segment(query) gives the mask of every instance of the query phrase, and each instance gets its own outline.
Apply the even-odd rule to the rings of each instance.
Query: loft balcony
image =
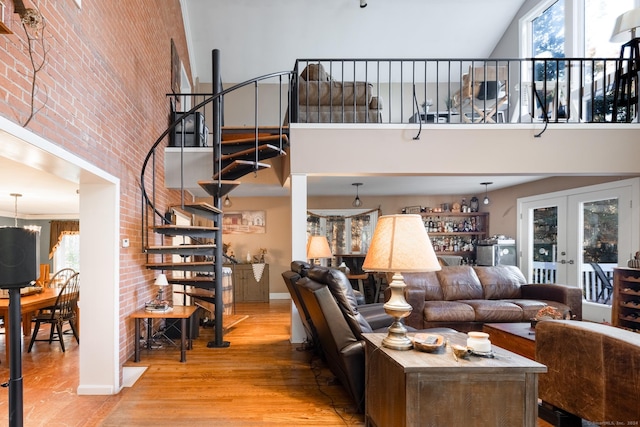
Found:
[[[452,123],[475,124],[572,123],[626,123],[638,121],[636,83],[638,66],[633,59],[608,58],[563,58],[557,59],[302,59],[295,63],[293,84],[298,86],[298,91],[293,91],[292,103],[295,107],[291,123],[375,123],[396,124],[411,123],[448,124]]]
[[[585,163],[583,168],[568,171],[565,164],[554,165],[557,156],[548,156],[552,149],[540,150],[540,144],[533,148],[527,138],[540,136],[550,128],[566,130],[545,141],[552,146],[559,140],[573,145],[584,139],[584,131],[604,140],[617,139],[621,150],[629,148],[631,136],[638,130],[637,64],[631,59],[609,58],[563,58],[556,59],[298,59],[291,73],[253,82],[222,96],[221,133],[222,139],[273,134],[289,135],[288,143],[294,148],[302,135],[315,143],[296,156],[267,160],[275,166],[252,178],[252,182],[283,185],[289,173],[356,173],[351,164],[348,171],[340,169],[331,158],[322,158],[337,152],[360,157],[358,173],[369,173],[389,169],[387,173],[462,173],[457,167],[468,173],[472,169],[460,163],[428,165],[422,160],[429,157],[431,148],[401,145],[393,140],[418,139],[424,127],[433,146],[446,147],[452,132],[456,132],[460,152],[476,152],[484,140],[500,141],[507,138],[514,159],[505,158],[504,163],[517,165],[520,169],[503,173],[523,173],[522,158],[537,159],[537,165],[545,164],[545,173],[613,173],[604,166]],[[165,150],[166,185],[170,188],[183,188],[198,194],[197,181],[210,178],[200,172],[212,164],[212,144],[215,127],[210,105],[204,101],[211,93],[170,95],[182,105],[204,105],[196,110],[202,114],[204,136],[196,138],[186,135],[190,141],[209,141],[207,149],[199,146],[181,147],[179,143]],[[390,170],[386,161],[372,156],[394,146],[396,157],[404,159],[400,171]],[[357,127],[360,140],[366,139],[366,147],[351,148],[356,144],[352,136],[338,131]],[[636,170],[619,164],[619,172],[630,173]],[[422,163],[411,168],[412,161],[419,158]]]

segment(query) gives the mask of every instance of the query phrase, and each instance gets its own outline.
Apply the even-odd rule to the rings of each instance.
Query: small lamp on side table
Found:
[[[408,350],[412,348],[412,341],[406,336],[407,330],[403,323],[403,319],[411,313],[412,308],[404,298],[404,289],[406,285],[402,276],[402,272],[421,272],[436,271],[441,269],[420,215],[400,214],[379,217],[372,239],[371,244],[363,264],[363,270],[375,272],[390,272],[394,273],[392,281],[389,285],[391,292],[391,297],[384,305],[385,312],[394,318],[393,324],[389,327],[388,334],[382,341],[383,346],[397,350]]]
[[[150,312],[167,312],[172,310],[172,305],[165,299],[164,294],[164,288],[169,286],[168,280],[166,274],[159,274],[156,279],[154,284],[158,287],[158,292],[157,296],[155,300],[147,303],[145,309]]]
[[[311,264],[315,264],[314,260],[325,258],[331,258],[333,255],[330,248],[326,236],[315,235],[314,236],[310,236],[307,245],[307,258]]]

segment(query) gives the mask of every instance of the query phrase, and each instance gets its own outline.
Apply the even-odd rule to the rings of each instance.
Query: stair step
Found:
[[[230,164],[223,168],[222,171],[212,177],[215,181],[220,176],[224,177],[225,180],[236,180],[250,173],[272,167],[268,164],[244,160],[235,160]]]
[[[183,256],[202,255],[213,255],[214,249],[217,247],[213,244],[202,244],[198,245],[182,245],[160,246],[152,246],[147,248],[146,252],[152,254],[174,254]]]
[[[217,215],[222,213],[223,211],[210,204],[202,202],[202,203],[189,204],[181,205],[175,205],[170,207],[177,209],[181,209],[192,214],[211,220],[215,219]]]
[[[167,225],[152,226],[152,229],[157,233],[170,236],[183,235],[192,237],[211,238],[215,238],[215,233],[218,228],[216,227],[192,226],[185,226],[169,224]]]
[[[197,290],[180,292],[182,294],[184,294],[193,298],[208,302],[214,304],[215,304],[215,294],[214,289],[201,289]]]
[[[224,180],[220,181],[220,187],[218,180],[212,181],[198,181],[198,185],[206,191],[209,195],[216,197],[223,197],[234,189],[242,183],[240,181]]]
[[[205,262],[182,262],[150,263],[146,264],[146,268],[154,270],[183,271],[206,272],[214,272],[214,265],[212,261],[207,261]]]
[[[213,290],[215,287],[215,281],[213,275],[207,276],[181,277],[174,277],[168,274],[167,278],[170,284],[174,284],[186,286],[190,286],[195,287],[201,289],[208,290],[211,295],[214,295]],[[182,293],[187,293],[185,292],[179,292]]]
[[[248,138],[254,136],[256,132],[256,127],[254,126],[222,126],[221,131],[222,141],[237,138]],[[289,134],[289,126],[259,126],[257,129],[259,136],[268,135]]]
[[[223,155],[231,154],[239,150],[243,150],[253,148],[255,148],[256,144],[259,146],[275,143],[279,145],[281,138],[283,146],[288,144],[288,137],[284,134],[282,135],[257,136],[259,137],[256,141],[255,135],[250,137],[226,140],[221,141],[221,150]]]
[[[246,160],[250,161],[255,159],[256,155],[256,150],[255,145],[251,145],[250,148],[245,149],[228,154],[224,154],[221,159],[223,166],[235,160]],[[270,144],[265,144],[258,147],[258,157],[260,160],[264,160],[275,157],[287,155],[286,153],[278,147]]]

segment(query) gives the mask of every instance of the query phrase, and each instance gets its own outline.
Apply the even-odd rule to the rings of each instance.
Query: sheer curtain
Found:
[[[50,236],[49,255],[49,259],[52,259],[56,250],[60,243],[64,235],[69,234],[79,234],[79,221],[51,221],[50,226]]]

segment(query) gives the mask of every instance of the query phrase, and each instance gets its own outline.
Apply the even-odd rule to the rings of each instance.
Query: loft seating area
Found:
[[[443,124],[452,123],[513,124],[550,122],[555,123],[625,123],[638,121],[636,83],[630,83],[624,78],[638,69],[635,59],[629,58],[585,58],[535,59],[298,59],[293,72],[293,101],[297,114],[292,114],[292,123],[424,123]]]

